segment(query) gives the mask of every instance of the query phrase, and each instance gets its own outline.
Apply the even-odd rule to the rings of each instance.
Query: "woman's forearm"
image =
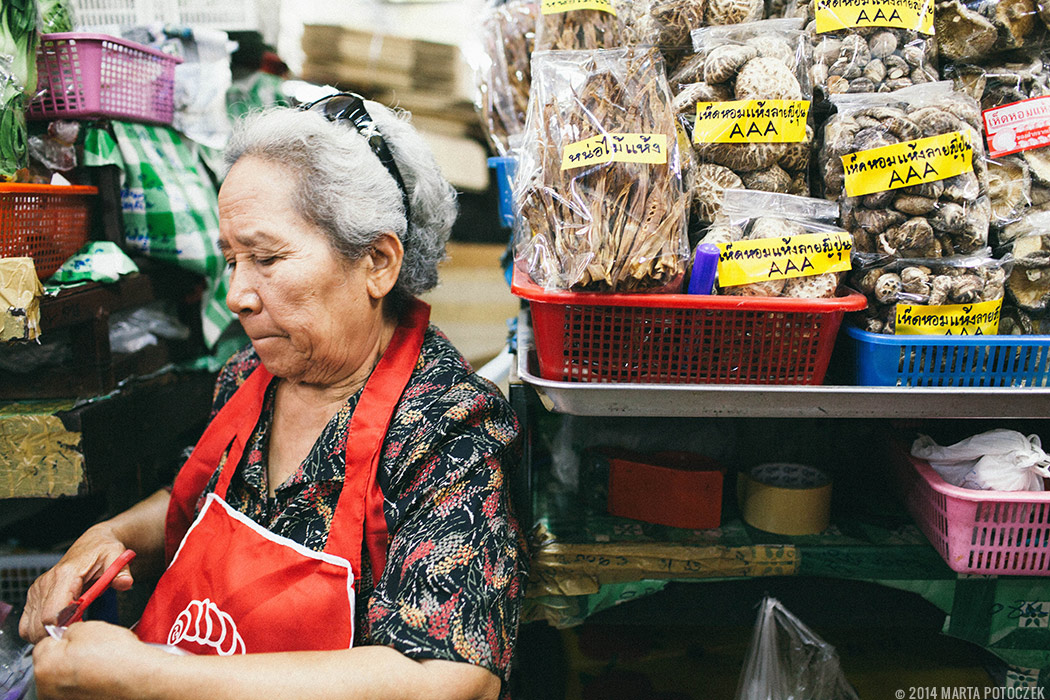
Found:
[[[167,490],[159,490],[129,509],[113,517],[94,526],[108,531],[127,548],[135,550],[140,556],[151,557],[162,557],[164,548],[165,521],[170,495]]]
[[[162,670],[156,675],[173,694],[159,696],[170,700],[207,697],[216,700],[229,700],[268,697],[307,697],[319,700],[352,700],[360,699],[406,700],[420,698],[458,700],[496,699],[500,685],[497,677],[485,669],[464,663],[434,660],[414,661],[388,647],[366,646],[348,650],[336,651],[246,655],[233,658],[201,657],[183,657],[172,660],[167,673]]]
[[[212,656],[175,656],[137,641],[129,630],[103,623],[91,622],[72,625],[62,640],[44,639],[33,652],[40,700],[200,700],[256,700],[260,698],[310,698],[314,700],[394,700],[424,698],[431,700],[495,700],[500,692],[500,680],[485,668],[466,663],[436,660],[415,661],[388,647],[366,646],[330,651],[249,654],[226,657]]]

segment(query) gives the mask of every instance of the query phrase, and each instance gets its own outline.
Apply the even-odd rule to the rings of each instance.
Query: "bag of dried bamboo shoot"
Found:
[[[981,61],[955,63],[945,67],[944,77],[953,81],[956,89],[969,95],[980,103],[984,120],[984,136],[988,151],[988,187],[991,206],[991,225],[1001,243],[1017,236],[1024,225],[1022,221],[1027,212],[1050,208],[1050,66],[1042,52],[1022,50],[994,56]]]
[[[796,3],[788,12],[788,16],[806,16],[809,20],[807,27],[812,36],[813,58],[811,77],[816,101],[823,101],[833,94],[884,92],[938,80],[938,46],[933,27],[934,17],[933,0],[919,0],[907,3],[899,0],[810,0]]]
[[[711,222],[716,218],[724,190],[747,189],[802,195],[809,195],[809,157],[814,134],[810,112],[812,93],[808,78],[810,59],[808,38],[797,19],[773,19],[738,25],[697,29],[691,32],[697,59],[689,62],[697,66],[695,75],[676,77],[694,80],[678,89],[674,106],[684,117],[697,158],[693,192],[695,213],[701,222]]]
[[[1007,278],[1013,265],[1011,258],[993,258],[990,248],[983,248],[970,255],[939,258],[901,258],[870,253],[855,253],[849,284],[868,297],[869,304],[856,321],[861,328],[872,333],[926,335],[982,335],[997,334]]]
[[[511,155],[511,142],[520,137],[523,131],[531,85],[531,56],[534,49],[536,24],[539,16],[539,2],[511,0],[504,4],[490,4],[482,11],[480,36],[482,45],[473,57],[475,81],[477,86],[475,105],[481,117],[481,124],[494,151],[501,156]]]
[[[626,49],[536,52],[533,59],[533,89],[513,195],[520,212],[515,223],[516,264],[544,288],[610,292],[679,291],[689,253],[686,233],[688,197],[684,188],[675,120],[661,56],[656,49]]]
[[[778,193],[747,190],[726,190],[718,220],[710,226],[701,242],[719,245],[720,257],[717,293],[728,295],[804,298],[830,298],[836,296],[840,282],[851,266],[852,236],[838,226],[839,206],[826,200]]]
[[[624,25],[617,13],[615,0],[540,0],[540,16],[536,26],[536,51],[555,50],[589,50],[619,48],[624,46]]]
[[[838,111],[826,122],[818,161],[825,198],[840,202],[843,227],[853,235],[855,250],[899,257],[932,258],[971,253],[987,246],[991,208],[987,192],[987,167],[981,131],[981,113],[974,99],[953,90],[950,82],[943,81],[926,85],[918,85],[889,93],[833,95],[831,101]]]

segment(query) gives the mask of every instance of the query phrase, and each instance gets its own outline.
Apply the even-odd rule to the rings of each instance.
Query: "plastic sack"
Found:
[[[108,241],[90,241],[60,266],[48,281],[52,284],[77,283],[90,281],[110,283],[118,281],[121,276],[138,272],[138,266],[115,243]]]
[[[612,50],[536,52],[533,61],[533,88],[514,188],[514,200],[520,212],[515,221],[515,263],[544,288],[628,292],[641,291],[679,291],[689,251],[686,233],[688,197],[683,184],[675,120],[661,56],[656,49],[616,49]]]
[[[542,11],[536,26],[536,51],[555,50],[587,50],[620,48],[624,46],[624,25],[617,13],[615,0],[599,0],[595,5],[603,6],[602,9],[561,9],[556,7],[546,12]]]
[[[812,631],[777,600],[767,596],[763,600],[747,653],[735,696],[736,700],[794,700],[816,698],[823,700],[858,700],[858,696],[843,674],[836,650]]]
[[[502,157],[511,155],[511,139],[520,137],[524,128],[531,85],[531,58],[535,43],[535,30],[540,11],[539,2],[513,1],[503,4],[487,6],[483,11],[479,33],[482,45],[474,57],[474,73],[477,89],[475,103],[488,139],[495,152]]]
[[[979,106],[970,96],[954,91],[948,80],[887,93],[835,95],[830,99],[838,111],[826,121],[818,160],[826,198],[842,203],[842,226],[853,234],[856,250],[900,257],[932,258],[971,253],[987,246],[991,207],[987,192],[987,169]],[[892,156],[876,149],[901,143],[901,152]],[[843,160],[850,163],[849,173]]]
[[[722,209],[717,221],[710,226],[701,242],[722,245],[739,241],[794,236],[816,233],[824,234],[839,233],[846,237],[850,235],[837,225],[839,206],[826,200],[776,193],[746,190],[727,190],[724,195]],[[821,273],[785,278],[764,280],[740,285],[720,286],[717,293],[730,295],[805,298],[830,298],[836,295],[843,272],[822,272]],[[850,250],[846,248],[842,253],[848,260]]]
[[[697,166],[694,187],[694,210],[702,223],[716,219],[723,190],[748,189],[803,195],[809,195],[809,155],[814,134],[810,109],[812,94],[808,78],[810,55],[808,39],[798,19],[774,19],[739,25],[698,29],[691,32],[696,55],[670,81],[676,88],[675,109],[682,115],[696,155]]]
[[[1016,431],[1004,429],[994,429],[970,437],[949,446],[942,446],[926,435],[920,435],[910,448],[913,456],[928,461],[933,469],[948,483],[958,487],[981,490],[1014,491],[1044,491],[1043,478],[1050,478],[1050,457],[1042,450],[1040,438],[1036,435],[1025,435]]]
[[[1023,47],[1040,46],[1046,35],[1046,28],[1039,16],[1039,0],[939,0],[936,5],[935,26],[940,56],[947,62],[955,62]]]
[[[985,248],[974,255],[929,259],[897,258],[892,256],[855,253],[849,283],[868,298],[868,307],[861,315],[863,329],[870,332],[892,334],[896,333],[897,305],[942,307],[948,305],[969,305],[985,302],[1001,301],[1004,297],[1006,280],[1014,263],[1009,257],[1000,259],[991,257],[991,249]],[[941,330],[938,334],[948,334]]]

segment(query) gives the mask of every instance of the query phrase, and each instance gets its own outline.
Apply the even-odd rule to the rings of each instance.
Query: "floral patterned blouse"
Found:
[[[375,587],[367,549],[363,545],[362,574],[358,581],[354,644],[388,645],[414,659],[431,658],[471,663],[489,669],[507,683],[525,583],[527,560],[525,541],[510,504],[508,477],[520,457],[519,424],[511,408],[492,384],[477,376],[444,335],[432,325],[426,333],[420,356],[392,420],[379,463],[378,481],[383,494],[390,541],[385,568]],[[300,468],[269,497],[265,465],[272,417],[275,384],[270,384],[258,424],[226,496],[230,505],[272,531],[319,552],[324,548],[342,483],[345,466],[344,440],[360,391],[349,399],[327,425]],[[218,378],[213,406],[213,416],[260,363],[250,344],[227,361]],[[204,493],[213,492],[219,474],[217,469]]]

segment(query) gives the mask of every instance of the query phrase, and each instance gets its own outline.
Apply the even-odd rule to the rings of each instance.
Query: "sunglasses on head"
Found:
[[[345,120],[350,122],[362,136],[366,138],[370,148],[394,180],[400,190],[407,220],[409,216],[409,200],[404,181],[393,157],[382,135],[365,106],[364,98],[357,94],[344,92],[330,95],[301,106],[300,110],[320,113],[330,122]]]

